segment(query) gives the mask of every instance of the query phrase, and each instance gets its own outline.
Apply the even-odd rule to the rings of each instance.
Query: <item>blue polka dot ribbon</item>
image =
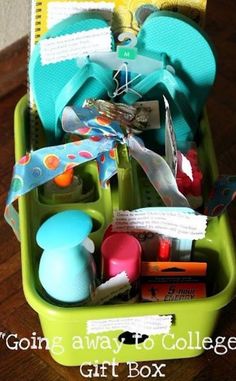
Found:
[[[10,224],[18,239],[20,238],[18,215],[13,206],[13,202],[21,196],[27,193],[33,189],[51,180],[64,172],[68,169],[93,160],[97,160],[101,185],[104,188],[108,181],[117,171],[116,155],[114,154],[117,144],[125,144],[128,148],[129,153],[141,166],[164,202],[168,206],[176,206],[189,207],[187,199],[179,191],[174,177],[166,161],[159,155],[144,147],[140,139],[132,135],[126,136],[122,130],[118,122],[110,119],[98,113],[97,109],[65,107],[62,117],[62,125],[64,130],[68,133],[78,134],[78,140],[68,143],[56,146],[45,147],[27,154],[23,157],[15,164],[13,172],[12,180],[6,204],[5,213],[5,219]]]
[[[232,175],[220,175],[214,184],[208,199],[205,205],[204,214],[210,217],[214,217],[218,216],[224,212],[231,202],[235,199],[236,195],[236,176]]]

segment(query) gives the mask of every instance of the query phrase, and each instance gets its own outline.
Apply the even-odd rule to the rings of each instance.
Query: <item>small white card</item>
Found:
[[[125,272],[121,272],[96,288],[94,297],[93,298],[89,305],[100,305],[105,303],[117,296],[131,289],[131,284],[130,286],[129,280]]]
[[[192,167],[190,161],[185,157],[187,156],[183,155],[180,151],[177,152],[178,164],[180,171],[181,172],[187,175],[192,182],[193,180],[193,176]]]
[[[45,39],[40,41],[40,47],[41,59],[42,65],[46,65],[72,59],[75,59],[82,56],[88,55],[94,52],[98,52],[111,51],[111,31],[110,27],[94,29],[88,31],[84,31],[65,35],[54,38]]]
[[[134,332],[142,334],[150,335],[167,334],[170,330],[172,322],[172,315],[149,315],[145,316],[138,317],[120,318],[107,319],[93,320],[87,320],[87,334],[106,332],[120,330]]]
[[[55,2],[48,2],[47,27],[48,29],[63,20],[75,14],[80,13],[86,11],[94,12],[98,13],[103,16],[104,20],[111,21],[113,15],[115,3],[113,2],[108,2],[100,1],[102,2],[87,1],[83,2],[79,1],[66,1],[60,2],[55,1]]]
[[[173,124],[171,116],[169,104],[166,98],[164,96],[165,112],[166,112],[165,117],[165,157],[166,161],[170,168],[174,176],[176,177],[177,171],[177,148],[176,139],[174,131]]]

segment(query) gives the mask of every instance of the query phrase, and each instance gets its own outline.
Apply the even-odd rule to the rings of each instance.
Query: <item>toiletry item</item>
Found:
[[[44,202],[50,204],[68,203],[79,202],[87,202],[91,200],[93,196],[94,192],[94,185],[86,192],[83,191],[83,180],[79,175],[75,175],[73,170],[74,169],[70,168],[60,175],[51,180],[44,184],[43,189],[43,194],[40,195]]]
[[[124,302],[125,301],[134,302],[138,299],[139,295],[139,281],[141,269],[141,252],[142,250],[139,242],[136,238],[129,234],[125,233],[114,233],[106,238],[103,242],[101,247],[102,261],[102,278],[104,281],[124,271],[125,271],[128,277],[131,284],[131,290],[124,294],[120,295],[119,300]]]
[[[157,260],[157,258],[159,247],[159,235],[151,232],[152,231],[145,231],[131,232],[131,231],[127,234],[129,234],[136,238],[139,242],[141,246],[142,250],[142,260],[153,261]],[[105,231],[103,239],[104,240],[109,236],[118,232],[112,232],[112,224],[108,226],[108,227]]]
[[[206,233],[206,216],[201,216],[200,214],[189,208],[175,207],[145,207],[133,211],[123,210],[114,211],[111,231],[128,232],[136,237],[139,235],[147,237],[149,238],[142,243],[141,243],[143,250],[143,260],[152,261],[157,261],[157,248],[159,235],[160,236],[171,238],[171,261],[190,261],[191,259],[193,241],[204,237]],[[197,229],[200,229],[198,234]],[[153,237],[150,240],[149,236]]]
[[[87,236],[91,233],[92,227],[92,220],[90,216],[82,211],[74,210],[67,210],[56,214],[51,217],[41,225],[37,233],[36,238],[38,245],[44,249],[39,264],[39,280],[49,296],[60,302],[77,303],[84,303],[90,300],[92,294],[95,288],[95,264],[91,254],[94,252],[94,245],[92,240]]]
[[[176,262],[187,262],[191,261],[192,251],[193,245],[193,241],[188,239],[180,239],[174,238],[172,239],[171,248],[171,261]]]
[[[57,176],[53,179],[53,182],[58,186],[63,188],[66,187],[70,186],[73,182],[74,172],[73,168],[69,168],[63,173]]]

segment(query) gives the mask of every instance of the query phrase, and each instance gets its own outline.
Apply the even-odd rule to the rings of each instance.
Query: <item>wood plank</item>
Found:
[[[23,83],[26,84],[27,82],[27,66],[28,44],[28,37],[23,37],[23,38],[0,52],[0,98],[3,97],[6,93],[10,93],[12,91],[17,87]]]

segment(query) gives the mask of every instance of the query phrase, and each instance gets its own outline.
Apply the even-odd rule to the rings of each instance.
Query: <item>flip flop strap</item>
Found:
[[[81,68],[78,67],[78,71],[67,83],[61,90],[58,95],[55,102],[55,132],[57,136],[57,127],[60,120],[61,114],[65,107],[77,93],[87,81],[88,79],[93,78],[101,84],[103,88],[107,90],[108,93],[113,93],[115,86],[114,82],[111,75],[109,75],[109,71],[105,70],[101,65],[95,63],[89,62]]]
[[[198,125],[197,120],[186,96],[180,86],[179,80],[171,72],[166,69],[159,69],[149,74],[142,80],[136,85],[131,89],[135,91],[131,93],[126,94],[123,98],[126,102],[131,103],[136,102],[139,98],[138,93],[142,96],[147,93],[159,84],[163,85],[176,105],[178,107],[187,123],[193,132],[197,131]]]

